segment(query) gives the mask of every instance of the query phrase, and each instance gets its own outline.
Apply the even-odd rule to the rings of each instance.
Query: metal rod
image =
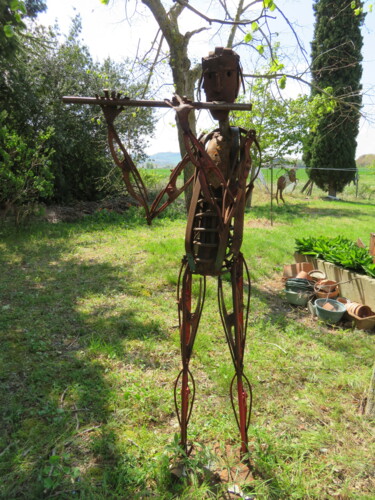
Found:
[[[270,208],[270,212],[271,226],[273,226],[273,166],[271,163],[271,191]]]
[[[93,97],[63,96],[61,100],[65,103],[113,106],[153,107],[168,108],[171,106],[165,101],[147,100],[137,100],[124,97],[122,98],[107,98],[103,97],[97,98]],[[196,109],[221,110],[228,110],[249,111],[253,108],[251,103],[233,103],[211,102],[191,102],[190,104]]]

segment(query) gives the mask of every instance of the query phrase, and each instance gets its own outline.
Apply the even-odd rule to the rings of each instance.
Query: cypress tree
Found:
[[[356,169],[355,156],[360,115],[361,97],[362,56],[361,54],[362,42],[361,28],[364,18],[362,11],[362,2],[358,1],[352,2],[345,0],[315,0],[314,7],[315,15],[314,38],[312,44],[312,96],[316,95],[320,89],[329,89],[337,100],[337,104],[332,112],[321,117],[315,130],[310,132],[304,154],[304,159],[310,179],[331,196],[335,197],[337,192],[342,192],[345,186],[356,178]]]

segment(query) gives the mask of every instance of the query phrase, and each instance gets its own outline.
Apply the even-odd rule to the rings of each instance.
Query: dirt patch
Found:
[[[198,461],[199,465],[199,470],[195,470],[198,474],[198,480],[201,485],[205,481],[215,491],[220,492],[220,498],[224,500],[235,500],[241,498],[251,500],[256,497],[245,494],[242,490],[251,486],[254,481],[253,472],[253,466],[250,462],[241,460],[239,447],[238,443],[224,444],[216,443],[213,449],[212,462],[206,463],[199,463],[199,453],[193,448],[190,456],[194,461]],[[186,460],[177,461],[171,465],[170,471],[173,479],[178,480],[187,475],[189,464]]]
[[[245,221],[245,227],[258,228],[272,227],[284,225],[283,223],[273,221],[272,225],[270,219],[262,218],[257,218],[259,219],[254,219]]]
[[[128,196],[121,197],[111,198],[100,201],[76,202],[69,205],[47,205],[42,204],[34,205],[31,204],[17,207],[11,205],[4,207],[0,205],[0,219],[10,221],[14,220],[16,224],[31,220],[44,220],[50,223],[67,222],[74,222],[100,211],[105,210],[122,214],[129,208],[137,204]]]
[[[106,210],[110,212],[122,213],[135,203],[125,197],[120,198],[110,199],[97,202],[78,202],[70,206],[52,205],[46,207],[43,219],[51,223],[66,222],[74,222],[94,213]]]
[[[316,327],[317,318],[312,316],[307,306],[306,307],[300,306],[295,306],[288,303],[281,293],[285,287],[285,283],[282,279],[281,275],[276,274],[271,278],[266,279],[257,282],[257,287],[261,292],[265,292],[269,297],[269,303],[272,304],[272,312],[279,314],[283,314],[303,325],[306,327],[312,328]],[[330,329],[329,325],[325,326]]]

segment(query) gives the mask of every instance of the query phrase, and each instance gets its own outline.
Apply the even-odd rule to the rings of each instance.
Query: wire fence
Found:
[[[258,185],[262,187],[267,194],[271,199],[275,198],[278,179],[284,176],[287,182],[283,193],[287,196],[291,195],[295,197],[302,196],[327,196],[327,192],[320,190],[310,179],[305,166],[299,167],[287,167],[280,164],[275,165],[269,165],[262,168],[259,177]],[[353,169],[321,167],[313,170],[320,170],[332,172],[356,172],[354,180],[346,185],[342,193],[338,193],[340,198],[348,198],[362,200],[375,200],[375,168],[363,167]],[[295,168],[297,181],[295,182],[288,178],[288,172]]]

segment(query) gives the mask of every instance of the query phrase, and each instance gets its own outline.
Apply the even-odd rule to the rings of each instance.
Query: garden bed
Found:
[[[296,253],[294,254],[296,263],[309,262],[313,264],[314,269],[318,269],[324,271],[328,279],[333,280],[339,283],[341,295],[353,301],[368,305],[371,309],[375,310],[375,279],[371,278],[368,276],[351,271],[321,259],[317,259],[307,255]]]

